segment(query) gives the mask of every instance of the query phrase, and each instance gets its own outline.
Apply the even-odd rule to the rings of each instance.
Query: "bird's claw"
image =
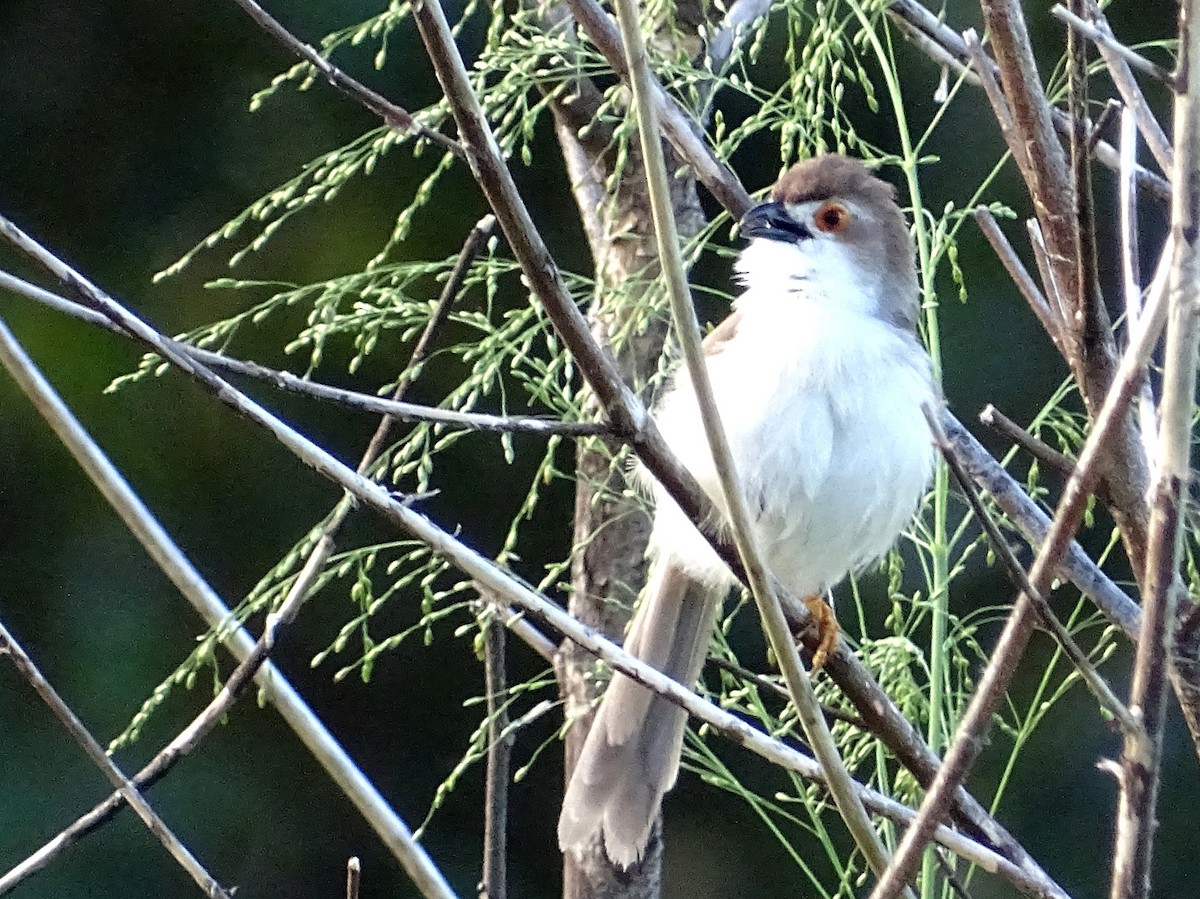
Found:
[[[835,649],[840,633],[840,628],[833,610],[819,595],[812,595],[802,601],[812,616],[819,640],[817,647],[813,653],[810,673],[814,674],[824,666],[831,652]]]

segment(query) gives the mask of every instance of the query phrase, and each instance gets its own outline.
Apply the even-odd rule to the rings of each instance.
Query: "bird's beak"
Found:
[[[792,243],[812,238],[812,234],[809,229],[794,220],[783,204],[776,202],[769,202],[754,207],[742,219],[739,226],[740,235],[745,238],[762,238]]]

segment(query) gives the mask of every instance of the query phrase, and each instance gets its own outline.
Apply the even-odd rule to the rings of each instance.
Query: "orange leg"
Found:
[[[830,653],[836,646],[840,633],[840,628],[833,610],[823,599],[820,595],[813,595],[802,600],[811,614],[819,637],[819,643],[813,654],[812,661],[811,673],[815,673],[824,666]]]

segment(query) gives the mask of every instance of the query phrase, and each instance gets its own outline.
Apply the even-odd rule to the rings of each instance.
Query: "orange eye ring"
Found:
[[[844,205],[832,201],[824,204],[816,211],[813,217],[814,226],[821,232],[835,234],[843,232],[849,225],[851,218],[851,213]]]

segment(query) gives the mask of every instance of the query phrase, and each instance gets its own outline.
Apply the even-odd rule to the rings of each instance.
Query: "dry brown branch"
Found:
[[[231,612],[191,565],[13,340],[10,371],[67,448],[160,567],[240,660],[250,656],[254,643],[244,629],[230,628]],[[406,827],[275,667],[267,661],[255,676],[262,690],[316,758],[366,818],[426,898],[446,899],[453,895],[441,875]],[[261,424],[316,469],[340,477],[342,486],[361,487],[365,480],[279,422],[211,372],[174,348],[174,342],[150,328],[0,215],[0,234],[63,281],[97,312],[183,370],[247,418]],[[45,865],[70,839],[79,822],[0,879],[1,892]],[[378,486],[376,501],[391,511],[407,509]],[[86,818],[103,814],[94,810]]]
[[[914,874],[933,827],[941,821],[949,805],[950,793],[961,785],[981,751],[994,714],[1007,689],[1037,621],[1032,600],[1023,592],[1018,598],[986,666],[936,778],[927,791],[914,825],[904,834],[891,865],[872,893],[872,899],[895,897]],[[1036,592],[1044,594],[1081,520],[1088,499],[1099,480],[1101,467],[1109,452],[1112,434],[1125,420],[1130,402],[1166,316],[1163,290],[1151,296],[1141,327],[1123,356],[1117,377],[1101,408],[1056,509],[1054,519],[1029,572],[1028,581]]]
[[[1129,67],[1134,59],[1140,62],[1139,68],[1153,72],[1158,69],[1116,40],[1103,13],[1089,4],[1088,14],[1091,21],[1086,21],[1073,12],[1058,5],[1051,9],[1051,13],[1071,26],[1074,31],[1093,40],[1101,54],[1126,107],[1132,111],[1137,125],[1160,168],[1169,175],[1173,170],[1173,154],[1169,139],[1155,118]]]
[[[736,221],[753,205],[751,199],[732,170],[714,156],[691,122],[675,101],[654,81],[650,86],[651,100],[662,123],[664,134],[680,154],[694,169],[697,177]],[[596,0],[564,0],[579,24],[619,77],[627,83],[629,78],[622,41],[617,29],[608,14]]]
[[[133,809],[148,829],[210,899],[230,899],[230,894],[224,890],[151,807],[134,785],[105,753],[104,749],[86,728],[4,626],[0,622],[0,655],[6,655],[20,674],[57,717],[75,741]],[[7,366],[12,360],[11,350],[16,344],[6,326],[0,321],[0,351]]]
[[[953,447],[956,457],[970,476],[992,499],[1030,546],[1036,550],[1045,541],[1052,521],[1012,477],[958,421],[948,414],[943,416],[942,425]],[[1077,543],[1072,542],[1063,557],[1057,577],[1072,583],[1096,605],[1098,609],[1132,641],[1136,641],[1140,623],[1140,610],[1137,604],[1112,581],[1090,558]]]
[[[1200,10],[1196,0],[1180,3],[1179,44],[1174,111],[1176,172],[1171,221],[1173,252],[1169,280],[1169,306],[1165,343],[1158,458],[1144,576],[1143,615],[1129,702],[1139,712],[1146,730],[1140,734],[1127,734],[1123,748],[1111,899],[1147,899],[1151,894],[1151,875],[1166,705],[1166,692],[1174,652],[1179,594],[1184,591],[1178,575],[1183,533],[1181,518],[1191,474],[1191,438],[1197,366],[1197,296],[1200,292],[1200,258],[1196,245],[1200,230],[1200,186],[1193,175],[1200,165]]]
[[[332,386],[277,369],[167,339],[169,344],[179,352],[214,370],[263,381],[276,388],[336,404],[361,412],[382,415],[392,420],[427,423],[497,433],[523,433],[542,436],[558,435],[577,438],[607,434],[611,429],[600,422],[567,422],[545,417],[489,414],[431,407],[402,401],[404,377],[389,398]],[[96,312],[0,270],[0,287],[23,295],[56,310],[123,335],[121,328]],[[440,300],[430,318],[440,326],[443,307]],[[455,268],[447,285],[461,286],[461,277]],[[409,365],[407,370],[415,369],[415,362]]]
[[[1000,228],[994,217],[987,208],[981,206],[976,209],[974,215],[976,222],[1001,261],[1005,269],[1055,345],[1061,353],[1066,351],[1063,329],[1065,325],[1058,309],[1051,307],[1045,296],[1038,288]]]
[[[1005,136],[1029,191],[1045,243],[1047,263],[1067,312],[1064,339],[1067,360],[1093,422],[1112,384],[1116,367],[1116,355],[1109,318],[1095,280],[1090,221],[1090,188],[1082,146],[1088,140],[1081,121],[1067,131],[1075,157],[1070,161],[1064,154],[1033,58],[1021,6],[1013,0],[980,0],[1014,129]],[[1147,468],[1135,422],[1127,415],[1112,436],[1111,454],[1102,471],[1111,508],[1131,560],[1142,559],[1145,545]],[[1074,54],[1071,67],[1076,96],[1084,90],[1080,54]]]
[[[322,533],[284,600],[269,616],[261,636],[202,713],[136,775],[134,782],[139,788],[151,785],[165,777],[179,760],[190,753],[227,713],[269,657],[281,629],[292,622],[332,552],[337,532],[354,505],[353,496],[347,495],[328,515],[322,527]],[[436,335],[446,321],[472,261],[494,226],[494,220],[489,216],[480,221],[470,233],[392,395],[398,402],[411,382],[410,376],[425,358]],[[40,868],[68,847],[112,819],[123,803],[123,796],[117,792],[76,821],[37,854]],[[393,419],[385,415],[357,467],[360,474],[367,473],[383,446]],[[107,318],[99,317],[100,322],[120,332],[125,332]],[[84,307],[76,307],[82,318],[97,315]],[[78,306],[64,299],[56,298],[56,305]],[[38,868],[26,867],[22,877]]]
[[[926,416],[938,447],[988,539],[990,547],[1000,561],[1005,573],[1019,592],[1031,600],[1043,625],[1057,641],[1101,706],[1121,727],[1126,734],[1144,733],[1141,723],[1118,698],[1055,614],[1044,595],[1032,585],[974,486],[969,475],[956,455],[954,448],[931,410],[926,409]]]
[[[1175,79],[1172,73],[1151,61],[1116,39],[1106,19],[1097,7],[1089,4],[1088,12],[1090,21],[1084,19],[1057,3],[1049,13],[1067,23],[1092,41],[1102,50],[1106,49],[1119,56],[1130,66],[1170,86],[1174,85]]]
[[[998,410],[990,404],[979,413],[980,421],[1010,439],[1034,458],[1046,464],[1053,470],[1067,477],[1073,472],[1075,464],[1073,460],[1034,436]]]
[[[484,843],[482,868],[478,891],[479,899],[507,899],[507,848],[508,794],[513,736],[508,732],[506,654],[505,627],[498,617],[498,609],[490,607],[482,614],[481,631],[483,642],[487,723],[487,754],[484,814]]]
[[[939,65],[946,66],[957,76],[967,71],[968,82],[979,83],[978,75],[967,70],[970,54],[963,38],[917,0],[892,0],[887,9],[889,15],[907,36]],[[1138,165],[1136,172],[1137,186],[1163,202],[1170,200],[1170,185],[1165,178]],[[1115,148],[1103,141],[1097,141],[1093,147],[1097,161],[1115,172],[1119,168],[1119,157]],[[1051,109],[1053,124],[1063,134],[1072,128],[1068,115],[1061,110]]]
[[[227,713],[269,657],[281,628],[291,623],[324,566],[333,547],[336,532],[353,506],[352,497],[348,497],[332,510],[322,527],[322,533],[284,600],[268,617],[263,633],[214,698],[196,719],[162,750],[136,776],[133,781],[139,788],[151,785],[165,777],[179,760],[190,753]],[[471,232],[425,329],[414,348],[405,372],[414,371],[425,356],[435,335],[445,321],[452,302],[460,288],[470,262],[491,229],[491,223],[485,218]],[[124,802],[121,793],[115,793],[76,821],[37,854],[41,867],[66,848],[112,819]],[[378,455],[391,421],[385,417],[359,464],[359,473],[365,473]],[[97,315],[64,299],[56,298],[56,305],[76,306],[81,318]],[[392,398],[399,399],[407,388],[410,378],[402,375]],[[99,321],[121,333],[125,333],[106,318],[99,317]],[[24,876],[36,869],[26,867]]]

